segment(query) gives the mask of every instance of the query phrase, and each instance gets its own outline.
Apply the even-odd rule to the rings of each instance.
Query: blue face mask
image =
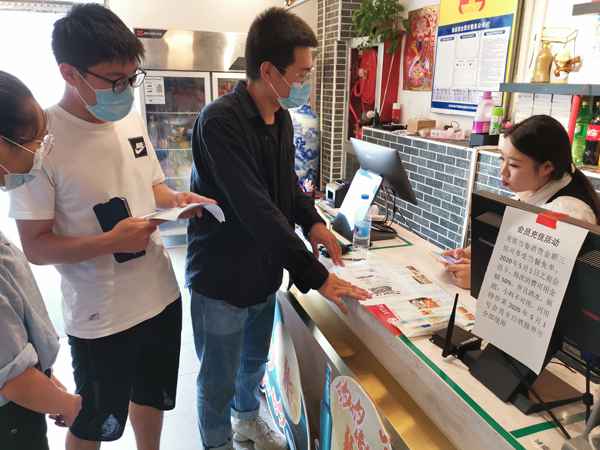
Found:
[[[290,85],[285,78],[286,77],[281,76],[284,81],[290,88],[290,92],[288,97],[281,97],[275,89],[273,85],[269,83],[275,93],[282,108],[287,109],[297,108],[308,103],[310,96],[311,86],[310,82],[306,81],[302,83],[295,82]]]
[[[80,77],[95,93],[96,99],[96,104],[92,105],[88,104],[78,91],[79,96],[85,104],[88,111],[97,119],[106,122],[115,122],[120,120],[128,115],[132,108],[134,99],[133,89],[130,85],[123,91],[119,93],[115,93],[112,88],[106,89],[94,89],[81,74]]]
[[[9,142],[23,150],[34,154],[33,161],[31,170],[27,173],[12,173],[4,166],[0,163],[0,168],[4,170],[4,186],[0,186],[0,189],[4,191],[11,191],[35,179],[36,173],[41,171],[44,158],[52,150],[54,143],[54,136],[48,133],[40,143],[40,148],[35,152],[14,141],[5,137],[1,138],[8,142]]]

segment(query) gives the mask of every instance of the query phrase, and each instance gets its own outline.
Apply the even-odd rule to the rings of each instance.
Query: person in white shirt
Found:
[[[503,186],[513,192],[518,200],[556,212],[565,214],[576,219],[593,224],[600,224],[600,199],[586,176],[573,165],[569,138],[564,128],[558,121],[547,115],[535,115],[515,125],[506,132],[501,151],[501,167],[500,174]],[[467,247],[443,252],[459,261],[454,264],[446,264],[446,270],[450,273],[455,284],[461,288],[470,289],[471,273],[471,249]]]
[[[139,450],[159,449],[163,412],[175,407],[181,331],[181,304],[179,288],[167,253],[154,223],[140,218],[159,207],[173,207],[195,202],[206,204],[215,202],[197,194],[174,192],[165,183],[165,178],[140,117],[132,111],[133,89],[142,83],[145,73],[138,67],[144,52],[141,42],[114,13],[97,4],[75,5],[66,16],[55,23],[52,38],[53,51],[67,87],[60,103],[47,111],[48,127],[55,137],[54,149],[44,162],[41,176],[12,192],[10,215],[16,219],[26,256],[33,264],[54,264],[62,276],[63,312],[72,355],[77,393],[83,397],[83,407],[67,436],[67,450],[98,449],[99,442],[117,440],[122,434],[129,414]],[[94,211],[112,199],[128,206],[131,217],[121,220],[111,230],[104,232],[100,225],[103,215]],[[129,254],[117,260],[114,254]]]

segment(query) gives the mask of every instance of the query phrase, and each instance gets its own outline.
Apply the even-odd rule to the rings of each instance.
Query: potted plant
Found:
[[[389,53],[395,53],[401,42],[402,36],[407,28],[407,20],[402,17],[405,7],[396,0],[363,0],[360,6],[353,14],[353,23],[354,29],[358,36],[366,38],[364,46],[373,46],[383,42],[389,42],[390,45],[388,49]]]

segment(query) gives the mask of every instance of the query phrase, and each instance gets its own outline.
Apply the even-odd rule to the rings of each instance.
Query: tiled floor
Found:
[[[195,353],[189,307],[190,298],[186,290],[182,289],[184,306],[181,357],[178,386],[177,403],[175,410],[165,414],[161,446],[162,450],[194,450],[203,449],[196,424],[197,416],[195,405],[196,391],[195,382],[198,371],[198,361]],[[56,322],[57,329],[62,330],[62,321],[60,309],[60,288],[58,275],[54,268],[34,268],[37,281],[40,286],[52,318]],[[55,374],[70,390],[74,390],[69,347],[64,336],[61,340],[61,349],[55,368]],[[102,444],[102,449],[115,450],[135,450],[135,438],[129,423],[123,437],[118,441]],[[65,429],[56,427],[53,422],[48,421],[48,434],[51,450],[64,449]],[[183,286],[184,266],[185,253],[183,248],[178,248],[171,251],[173,263],[181,286]],[[250,444],[238,448],[253,448]]]

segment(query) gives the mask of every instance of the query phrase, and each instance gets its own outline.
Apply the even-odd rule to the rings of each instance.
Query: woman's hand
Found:
[[[50,419],[54,420],[55,425],[62,427],[71,427],[80,412],[82,405],[82,396],[69,394],[65,386],[52,374],[51,380],[54,385],[61,391],[65,393],[60,408],[60,413],[56,414],[49,414]]]
[[[465,289],[470,289],[471,283],[471,261],[463,256],[458,264],[445,264],[446,269],[450,274],[452,278],[453,283],[459,287]]]
[[[465,248],[460,248],[448,250],[442,253],[445,256],[449,256],[459,261],[465,259],[471,260],[471,248],[470,246]]]
[[[49,415],[58,425],[71,426],[80,412],[82,401],[80,396],[68,393],[63,385],[55,378],[50,378],[41,371],[34,367],[30,367],[21,374],[7,382],[1,390],[0,394],[10,401],[32,411]]]

